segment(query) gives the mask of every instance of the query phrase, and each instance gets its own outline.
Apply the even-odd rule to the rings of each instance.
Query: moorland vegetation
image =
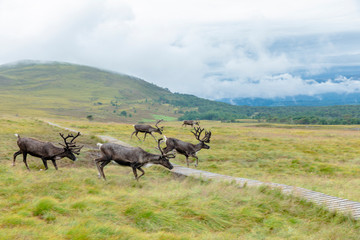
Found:
[[[200,150],[198,169],[228,175],[303,187],[331,195],[360,202],[360,193],[355,187],[359,186],[360,162],[359,135],[360,125],[313,125],[317,121],[295,122],[303,114],[312,120],[311,108],[296,108],[300,115],[293,115],[284,121],[291,108],[263,108],[239,107],[197,98],[189,95],[175,94],[139,79],[88,67],[62,63],[41,64],[28,63],[0,67],[0,127],[0,204],[2,212],[0,216],[0,239],[357,239],[360,234],[360,224],[349,216],[328,211],[322,207],[292,196],[285,196],[279,191],[266,188],[239,188],[234,184],[219,183],[201,179],[179,179],[163,167],[149,167],[139,182],[133,179],[132,169],[110,164],[106,166],[107,181],[98,179],[94,160],[100,156],[96,144],[102,141],[96,136],[103,135],[114,137],[133,146],[138,146],[151,153],[158,153],[156,141],[150,137],[143,141],[130,137],[134,129],[132,125],[141,122],[153,125],[159,119],[163,119],[163,134],[196,144],[196,140],[188,127],[182,127],[182,122],[175,120],[184,118],[213,119],[201,122],[201,126],[212,132],[210,150]],[[15,134],[55,143],[59,142],[59,132],[67,134],[66,130],[49,125],[48,121],[80,131],[81,135],[76,142],[84,146],[76,162],[66,159],[58,160],[59,171],[51,167],[45,172],[41,159],[28,157],[29,172],[20,160],[12,167],[13,154],[18,150]],[[318,117],[348,120],[357,118],[356,106],[337,107],[339,114],[318,108]],[[186,161],[184,156],[178,155],[170,162],[183,165]],[[188,114],[211,114],[206,117]],[[272,122],[290,122],[293,124],[280,124]]]
[[[108,164],[107,169],[108,181],[99,180],[93,160],[97,155],[96,143],[100,141],[95,135],[112,133],[111,135],[125,140],[135,145],[141,145],[146,150],[156,152],[153,147],[155,142],[151,137],[143,143],[136,139],[130,140],[131,126],[127,124],[85,122],[71,122],[59,120],[58,123],[67,124],[82,130],[81,142],[84,146],[77,162],[65,159],[59,161],[59,171],[52,168],[46,171],[38,171],[44,167],[38,158],[29,158],[30,173],[22,163],[12,167],[12,155],[17,149],[14,132],[20,132],[24,135],[57,142],[60,129],[38,120],[7,116],[0,119],[1,126],[0,141],[2,148],[0,152],[0,204],[2,211],[0,218],[0,239],[196,239],[357,239],[360,233],[359,223],[344,215],[330,212],[321,207],[298,198],[284,195],[279,192],[262,187],[258,188],[239,188],[234,185],[190,178],[179,179],[163,168],[147,168],[147,174],[138,182],[134,180],[130,169]],[[258,166],[253,165],[253,172],[243,164],[254,161],[254,142],[244,145],[233,145],[221,136],[228,133],[229,128],[217,122],[212,129],[217,132],[219,138],[212,141],[213,151],[199,153],[200,158],[199,169],[210,169],[220,172],[237,175],[236,171],[246,167],[241,173],[248,172],[247,176],[289,176],[282,180],[287,180],[294,169],[290,164],[281,166],[284,170],[277,173],[264,163],[265,159],[258,159]],[[342,183],[342,175],[325,173],[325,175],[314,174],[312,180],[328,178]],[[240,132],[249,138],[255,138],[259,127],[238,126],[246,132]],[[297,172],[297,183],[309,184],[307,173],[301,167]],[[225,151],[235,147],[239,152],[237,158],[226,155],[215,145],[220,145]],[[168,127],[167,135],[172,135],[181,122],[172,122]],[[307,136],[306,129],[297,129],[298,133],[292,133],[300,140]],[[340,135],[353,132],[347,129],[333,129],[326,134],[335,134],[337,130]],[[277,140],[268,136],[261,138],[261,142],[274,144]],[[184,129],[180,135],[192,142],[189,131]],[[237,169],[228,169],[224,165],[233,166],[238,165]],[[341,195],[340,187],[331,190]],[[183,158],[175,159],[175,163],[183,163]],[[326,190],[326,186],[321,189],[321,184],[316,186],[317,190]],[[350,183],[346,183],[342,186],[347,193],[346,186]],[[269,127],[268,133],[277,128]],[[250,154],[242,154],[246,150],[250,150]],[[276,135],[284,132],[274,131]],[[350,166],[350,161],[343,164]],[[326,133],[320,130],[319,135]],[[224,156],[218,159],[219,154]],[[219,165],[215,170],[214,165]]]

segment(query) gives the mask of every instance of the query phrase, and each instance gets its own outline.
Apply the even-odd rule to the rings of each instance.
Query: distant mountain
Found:
[[[350,93],[343,93],[329,92],[329,93],[310,95],[299,95],[283,97],[267,98],[247,98],[249,97],[241,98],[242,97],[234,98],[229,98],[219,99],[218,101],[224,102],[235,105],[256,106],[324,106],[347,105],[355,105],[360,104],[360,92]],[[338,66],[327,69],[324,73],[314,74],[309,73],[305,70],[299,70],[291,74],[298,76],[300,76],[304,79],[311,79],[317,82],[325,82],[331,79],[333,80],[339,77],[343,77],[355,79],[360,79],[360,66]]]
[[[328,93],[324,94],[319,94],[311,96],[307,95],[298,95],[289,97],[265,98],[246,98],[224,99],[219,100],[231,104],[242,106],[240,105],[253,106],[272,106],[270,107],[279,106],[324,106],[347,105],[355,105],[360,104],[360,93],[350,93],[346,94],[332,93]]]
[[[315,74],[313,73],[309,73],[308,71],[304,70],[300,70],[292,74],[297,75],[301,76],[304,79],[312,79],[318,82],[324,82],[330,79],[335,79],[338,77],[342,76],[347,78],[360,79],[360,66],[335,66],[327,69],[320,73]]]

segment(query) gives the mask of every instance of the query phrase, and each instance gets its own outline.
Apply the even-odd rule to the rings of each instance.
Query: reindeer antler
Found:
[[[58,134],[63,138],[65,145],[60,143],[59,144],[64,147],[71,150],[73,153],[78,155],[80,154],[80,150],[85,146],[78,146],[77,147],[76,142],[72,142],[79,136],[80,136],[80,132],[79,131],[75,137],[73,134],[68,134],[68,136],[64,137],[65,136],[61,133]],[[68,138],[72,138],[70,142],[67,141]]]
[[[160,127],[156,126],[161,122],[165,120],[161,119],[157,121],[155,125],[158,129]]]
[[[160,145],[163,140],[163,138],[159,138],[161,139],[158,139],[158,145],[157,149],[161,152],[161,155],[166,157],[169,158],[174,158],[177,156],[173,153],[169,153],[165,154],[164,153],[162,150]]]
[[[84,146],[83,144],[83,146],[71,148],[71,150],[74,154],[79,155],[81,150]]]
[[[205,142],[206,143],[210,143],[211,133],[211,131],[205,131],[205,135],[203,139],[201,141]]]
[[[168,153],[164,155],[168,158],[175,158],[176,156],[176,154],[174,153]]]
[[[201,133],[204,131],[204,128],[196,127],[194,127],[194,131],[191,131],[191,133],[193,133],[196,139],[200,141],[201,141],[200,138]]]
[[[204,130],[204,128],[196,127],[194,127],[195,132],[193,131],[191,131],[194,135],[198,141],[208,143],[210,142],[211,132],[212,131],[205,131],[205,135],[201,140],[200,137],[201,134]]]
[[[74,140],[79,136],[80,136],[80,132],[78,132],[76,136],[74,136],[71,134],[68,135],[73,138],[70,142],[71,143],[73,143]],[[75,144],[76,143],[74,143],[74,144]]]
[[[158,138],[158,149],[161,153],[161,155],[165,155],[164,154],[162,150],[160,145],[163,139],[164,138],[160,138],[159,140]]]

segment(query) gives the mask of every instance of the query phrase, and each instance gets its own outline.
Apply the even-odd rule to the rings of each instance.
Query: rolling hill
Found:
[[[2,103],[0,109],[1,113],[13,113],[11,114],[71,116],[85,118],[85,117],[92,118],[99,120],[116,120],[121,118],[121,121],[139,121],[148,119],[150,120],[161,117],[166,117],[172,119],[177,119],[180,115],[175,108],[165,104],[158,103],[159,97],[173,94],[167,90],[137,78],[90,67],[65,63],[52,62],[48,63],[31,62],[21,62],[14,64],[2,65],[0,68],[0,98]],[[155,111],[159,116],[153,115]]]
[[[222,102],[213,101],[186,94],[174,93],[138,78],[87,66],[56,62],[48,62],[44,63],[31,61],[23,61],[15,64],[8,64],[0,66],[0,114],[8,114],[22,116],[86,119],[100,121],[110,121],[134,123],[139,122],[152,122],[158,119],[171,120],[198,119],[234,121],[238,119],[255,119],[259,121],[310,124],[360,124],[360,105],[334,106],[285,106],[273,107],[251,106],[237,106]]]

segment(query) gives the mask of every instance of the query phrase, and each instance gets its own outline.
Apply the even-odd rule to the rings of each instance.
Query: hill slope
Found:
[[[301,123],[308,124],[360,124],[360,105],[348,106],[313,107],[296,106],[290,107],[266,107],[234,106],[226,103],[207,100],[192,95],[172,93],[168,90],[134,77],[90,67],[65,63],[51,62],[47,63],[29,62],[21,62],[16,64],[0,66],[0,114],[8,114],[24,116],[63,117],[72,117],[100,121],[114,121],[134,123],[139,122],[152,122],[157,119],[172,120],[181,119],[233,120],[240,119],[256,119],[260,121]]]
[[[125,122],[152,121],[156,119],[175,120],[187,113],[185,118],[224,119],[247,118],[253,114],[248,112],[248,107],[233,106],[229,104],[202,99],[195,96],[186,94],[172,93],[168,90],[134,77],[90,67],[66,63],[52,62],[47,63],[29,62],[21,62],[16,64],[0,66],[0,101],[4,104],[0,105],[0,113],[8,113],[31,116],[71,116],[83,118],[87,117],[100,121],[120,121]],[[202,113],[202,115],[193,116],[194,113]]]
[[[172,107],[154,103],[160,96],[172,94],[167,90],[156,86],[140,79],[124,75],[85,66],[54,62],[45,64],[33,63],[21,63],[14,65],[4,65],[0,67],[0,97],[2,104],[0,111],[21,114],[32,115],[36,114],[47,115],[67,115],[79,117],[91,116],[100,120],[114,120],[121,117],[123,121],[130,117],[139,120],[146,118],[154,118],[151,113],[156,112],[160,115],[164,115],[176,118],[180,115],[175,113]]]

